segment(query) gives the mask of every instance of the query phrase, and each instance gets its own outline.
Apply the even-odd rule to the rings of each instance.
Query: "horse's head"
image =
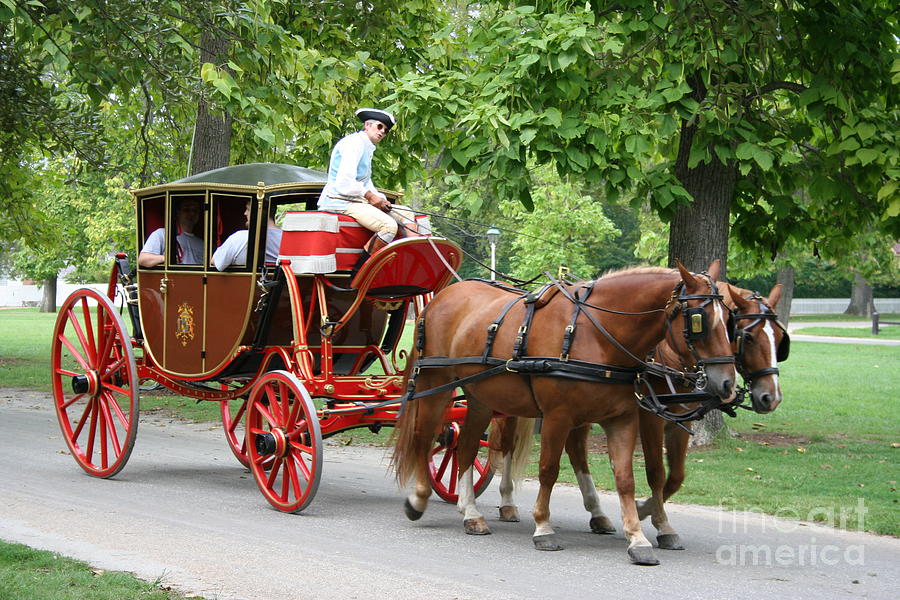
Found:
[[[674,331],[673,340],[676,351],[691,356],[700,374],[698,389],[718,397],[724,402],[731,402],[736,396],[736,375],[731,340],[732,325],[730,312],[715,282],[720,272],[719,260],[715,260],[710,265],[706,274],[692,274],[680,262],[676,261],[682,280],[678,287],[674,298],[678,307],[672,318],[683,315],[683,331],[681,337]]]
[[[767,299],[758,294],[732,287],[732,300],[736,308],[734,318],[736,323],[735,346],[734,351],[737,367],[750,391],[753,410],[759,413],[767,413],[773,411],[782,400],[777,363],[788,359],[790,339],[785,327],[778,321],[774,311],[781,294],[781,284],[773,286]]]

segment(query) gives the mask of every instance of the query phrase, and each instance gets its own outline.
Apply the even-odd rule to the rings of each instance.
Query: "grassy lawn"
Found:
[[[855,322],[855,321],[871,323],[871,318],[861,316],[842,314],[812,314],[810,315],[791,315],[790,320],[792,323],[801,322],[817,322],[838,321]],[[881,313],[879,319],[893,321],[900,320],[900,314],[890,313]]]
[[[853,515],[847,529],[855,529],[859,501],[865,506],[864,529],[881,534],[900,535],[897,483],[900,476],[900,371],[897,367],[900,349],[893,347],[794,342],[790,359],[782,365],[782,389],[785,399],[775,412],[765,416],[742,410],[735,419],[725,418],[736,437],[725,436],[712,446],[689,451],[686,483],[672,500],[746,510],[840,525],[828,515]],[[606,455],[591,455],[591,469],[600,487],[611,491],[614,487]],[[642,455],[638,455],[636,472],[637,494],[650,494],[641,472]],[[575,478],[568,461],[564,459],[561,479],[575,484]]]
[[[675,501],[713,505],[828,522],[827,514],[854,511],[861,500],[866,507],[864,528],[877,533],[899,535],[897,481],[900,477],[900,371],[897,367],[900,350],[896,347],[794,342],[790,359],[782,365],[783,404],[769,416],[743,411],[726,423],[738,437],[725,437],[711,447],[691,451],[688,457],[689,475]],[[0,310],[0,380],[4,386],[49,391],[49,349],[55,315],[37,313],[35,309]],[[199,421],[219,421],[218,403],[196,401],[162,392],[148,392],[141,395],[141,412],[170,414]],[[363,428],[336,435],[338,443],[387,443],[389,432],[373,434]],[[592,470],[602,488],[612,490],[612,479],[605,454],[592,455]],[[567,460],[563,460],[561,481],[576,482]],[[636,471],[639,495],[649,493],[640,469]],[[867,330],[842,330],[855,335]]]
[[[24,546],[0,541],[0,597],[34,600],[174,600],[187,598],[168,589],[158,581],[150,583],[138,579],[127,573],[104,571],[54,553],[34,550]]]

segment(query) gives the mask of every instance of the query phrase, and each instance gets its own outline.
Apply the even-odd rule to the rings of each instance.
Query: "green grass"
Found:
[[[742,410],[735,419],[726,418],[727,426],[740,437],[725,436],[709,447],[690,450],[687,459],[687,479],[673,501],[710,505],[828,523],[828,515],[855,515],[860,500],[865,506],[864,530],[882,534],[899,535],[897,482],[900,478],[900,411],[897,406],[900,387],[900,369],[896,369],[900,350],[894,347],[794,342],[790,359],[781,365],[784,400],[775,412],[765,416]],[[591,470],[602,489],[614,489],[606,455],[591,455]],[[636,492],[640,497],[650,494],[643,473],[643,455],[636,456]],[[567,460],[563,458],[560,481],[577,482]],[[856,520],[846,528],[856,529]],[[537,475],[533,466],[529,474]]]
[[[138,579],[127,573],[99,570],[81,562],[64,557],[55,553],[34,550],[24,546],[0,541],[0,597],[34,600],[173,600],[187,597],[163,588],[159,581],[150,583]]]
[[[792,333],[807,335],[811,335],[837,337],[846,337],[880,339],[900,339],[900,326],[894,325],[880,326],[878,335],[873,335],[870,328],[861,328],[815,327],[798,328]]]

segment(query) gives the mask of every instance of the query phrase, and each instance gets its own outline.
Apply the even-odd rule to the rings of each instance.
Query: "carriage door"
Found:
[[[211,216],[210,221],[210,259],[206,282],[205,332],[206,336],[204,360],[206,373],[216,371],[230,360],[240,345],[252,313],[256,280],[254,266],[258,257],[259,222],[264,220],[257,216],[259,205],[255,193],[247,194],[218,192],[214,191],[210,193]],[[219,271],[211,259],[213,253],[222,246],[226,246],[225,250],[241,247],[246,242],[246,255],[235,256],[238,261]],[[249,228],[245,213],[250,202]]]
[[[141,230],[145,235],[142,248],[152,246],[155,251],[164,253],[164,262],[157,266],[139,268],[139,277],[141,319],[144,330],[146,348],[159,366],[166,371],[182,376],[198,375],[203,371],[203,331],[198,325],[203,323],[205,302],[203,281],[207,251],[206,194],[202,192],[170,193],[157,199],[143,199]]]
[[[170,193],[171,207],[175,218],[170,221],[167,245],[167,263],[166,281],[163,287],[165,300],[165,340],[164,367],[167,371],[185,376],[203,374],[204,333],[203,329],[205,304],[204,275],[209,235],[206,216],[207,212],[206,194],[202,192],[186,193]]]

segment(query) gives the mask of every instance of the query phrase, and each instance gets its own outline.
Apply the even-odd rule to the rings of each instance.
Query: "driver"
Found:
[[[382,193],[378,192],[371,179],[372,161],[376,146],[388,133],[396,122],[392,113],[372,108],[362,108],[356,111],[356,115],[364,123],[363,129],[344,137],[334,146],[330,159],[327,182],[318,201],[318,209],[352,216],[360,225],[375,233],[365,247],[357,267],[370,256],[396,238],[399,228],[401,237],[407,233],[415,233],[414,213],[408,207],[392,205]]]

